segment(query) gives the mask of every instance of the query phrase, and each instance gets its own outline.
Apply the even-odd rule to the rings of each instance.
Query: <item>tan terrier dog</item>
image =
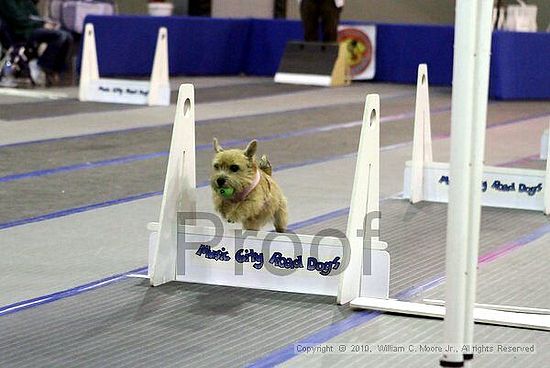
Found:
[[[244,150],[238,149],[232,149],[224,150],[219,144],[216,138],[214,138],[214,149],[216,153],[212,163],[213,171],[211,177],[211,185],[215,209],[229,222],[241,223],[244,229],[251,230],[258,230],[268,222],[273,222],[276,232],[285,232],[288,220],[287,207],[287,201],[278,185],[271,176],[272,171],[270,163],[264,155],[258,163],[255,157],[257,146],[257,140],[251,141]]]

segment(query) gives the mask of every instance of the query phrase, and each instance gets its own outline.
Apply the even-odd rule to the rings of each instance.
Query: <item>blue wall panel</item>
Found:
[[[158,27],[163,26],[168,27],[170,71],[171,75],[235,75],[243,73],[248,75],[271,76],[276,72],[286,44],[290,40],[298,40],[304,38],[301,22],[294,20],[241,19],[219,19],[194,17],[88,16],[87,21],[95,24],[100,74],[106,76],[150,75]],[[400,83],[416,83],[417,67],[420,63],[428,64],[430,84],[451,86],[452,80],[453,49],[454,29],[450,26],[378,24],[376,46],[376,81]],[[550,98],[550,34],[539,33],[494,32],[493,37],[489,96],[500,99],[533,99]]]

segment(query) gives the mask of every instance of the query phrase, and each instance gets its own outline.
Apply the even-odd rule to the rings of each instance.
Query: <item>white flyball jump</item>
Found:
[[[79,87],[79,100],[100,102],[157,106],[168,106],[170,102],[169,68],[168,61],[168,38],[167,29],[163,27],[159,28],[152,70],[150,80],[132,80],[122,79],[100,78],[99,74],[94,25],[89,23],[85,25],[84,40]]]
[[[413,203],[422,201],[441,202],[446,203],[449,199],[449,185],[452,179],[449,173],[449,162],[433,162],[430,120],[429,88],[427,68],[425,64],[420,64],[418,70],[418,74],[412,160],[407,162],[404,173],[403,196]],[[539,170],[490,166],[483,166],[483,176],[479,183],[482,192],[481,197],[481,206],[522,209],[542,211],[546,214],[550,214],[550,190],[545,190],[550,183],[550,166],[548,140],[543,136],[541,140],[546,146],[544,150],[547,162],[546,170]]]
[[[188,83],[180,87],[159,222],[148,224],[151,231],[149,250],[149,282],[154,286],[173,281],[189,282],[321,295],[336,296],[339,303],[344,303],[361,296],[367,296],[387,299],[389,291],[390,260],[386,244],[378,239],[378,220],[376,216],[379,204],[379,95],[369,95],[366,100],[347,233],[337,236],[322,232],[314,236],[291,233],[279,233],[226,228],[217,215],[196,212],[196,199],[194,87]],[[194,220],[207,221],[215,226],[198,226]],[[371,217],[377,221],[370,222]]]

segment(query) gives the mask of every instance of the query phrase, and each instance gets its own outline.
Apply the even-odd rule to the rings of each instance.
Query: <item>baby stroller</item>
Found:
[[[25,84],[35,84],[31,76],[28,57],[24,46],[13,46],[6,50],[0,64],[0,87],[16,87]]]
[[[23,85],[35,85],[29,65],[29,60],[37,53],[33,50],[29,50],[24,44],[14,42],[10,32],[0,18],[0,87],[15,87]]]

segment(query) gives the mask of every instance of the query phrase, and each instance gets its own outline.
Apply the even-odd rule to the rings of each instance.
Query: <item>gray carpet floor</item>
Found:
[[[438,337],[442,327],[438,321],[384,315],[363,323],[347,323],[358,319],[357,313],[335,305],[333,298],[190,284],[171,283],[157,288],[149,288],[144,281],[126,279],[98,289],[11,314],[0,315],[0,367],[120,367],[131,366],[164,367],[211,367],[270,366],[264,358],[274,355],[277,362],[293,366],[388,366],[430,366],[438,358],[422,356],[410,361],[407,356],[335,357],[288,356],[278,351],[325,329],[332,331],[331,341],[398,342],[399,338],[424,340]],[[171,125],[161,124],[156,127],[138,128],[27,143],[0,146],[0,230],[5,236],[0,238],[0,249],[13,249],[9,234],[30,225],[15,226],[16,222],[36,221],[79,209],[93,213],[96,204],[109,207],[123,200],[157,194],[162,190],[171,132]],[[198,105],[247,98],[266,110],[245,116],[199,120],[196,127],[198,184],[206,182],[212,157],[211,140],[214,135],[227,147],[244,146],[249,139],[259,139],[259,152],[268,154],[275,167],[304,166],[296,175],[308,181],[310,171],[329,167],[321,162],[353,154],[357,149],[363,105],[354,101],[336,103],[324,94],[326,90],[309,87],[278,85],[265,80],[197,88],[196,99]],[[395,294],[442,274],[444,265],[446,205],[424,203],[412,205],[402,200],[389,199],[382,202],[382,239],[390,244],[392,263],[391,293]],[[402,179],[403,159],[411,156],[391,147],[411,148],[414,95],[400,92],[405,87],[371,84],[354,84],[357,96],[376,88],[395,94],[381,100],[381,132],[382,162],[399,162],[396,166],[384,167],[394,175],[388,180],[397,185]],[[480,254],[492,251],[548,224],[548,218],[534,212],[485,208],[483,212]],[[58,117],[69,125],[74,114],[129,111],[135,107],[88,103],[67,99],[52,101],[31,101],[2,105],[0,119],[12,123],[24,119],[37,124],[44,118]],[[489,103],[488,123],[489,129],[511,139],[522,126],[550,117],[550,104],[545,101],[494,102]],[[542,275],[549,270],[542,261],[549,254],[538,245],[532,252],[515,259],[512,254],[487,267],[480,288],[484,300],[494,302],[496,284],[507,276],[506,270],[531,268]],[[476,330],[478,341],[534,341],[543,351],[549,349],[547,333],[483,326]],[[432,136],[443,138],[450,134],[450,92],[445,89],[434,89],[431,94]],[[318,94],[319,105],[271,113],[270,98],[304,91]],[[525,149],[521,142],[504,144],[503,152],[488,152],[497,158],[513,156],[515,166],[543,168],[545,163],[533,158],[539,148]],[[32,262],[40,263],[41,256],[56,250],[35,248],[40,253],[18,258],[7,252],[3,261],[6,269],[21,273],[20,279],[32,280]],[[529,357],[494,357],[484,360],[482,366],[542,366],[549,356],[539,354]],[[344,230],[348,216],[343,212],[326,220],[313,221],[298,232],[313,234],[328,227]],[[549,308],[547,279],[539,276],[540,287],[518,297]],[[59,256],[60,263],[54,276],[62,280],[73,276],[64,273],[65,263],[86,261]],[[120,234],[102,234],[102,243],[92,244],[99,252]],[[75,228],[89,224],[81,218],[71,215],[62,221]],[[58,222],[49,234],[65,241],[73,236],[57,230]],[[118,259],[105,259],[113,274],[126,271],[117,269]],[[340,168],[331,166],[326,177],[342,175]],[[333,188],[333,196],[347,196],[347,189]],[[528,275],[520,275],[514,287],[518,291]],[[448,148],[448,140],[442,140],[436,151]],[[333,94],[340,97],[350,90],[334,89]],[[113,206],[110,221],[116,222],[117,207]],[[294,206],[313,206],[305,199]],[[536,141],[540,131],[532,131],[531,138]],[[4,286],[6,294],[18,285]]]

